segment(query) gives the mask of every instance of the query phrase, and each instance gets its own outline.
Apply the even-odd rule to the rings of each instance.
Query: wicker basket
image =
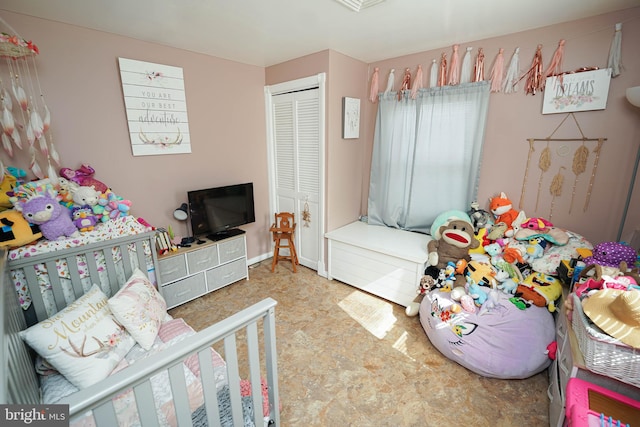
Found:
[[[614,378],[640,388],[640,350],[629,346],[596,329],[585,314],[580,299],[573,293],[573,306],[572,327],[575,334],[587,368],[594,372]]]

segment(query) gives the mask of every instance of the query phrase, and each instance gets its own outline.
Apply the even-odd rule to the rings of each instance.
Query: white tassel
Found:
[[[393,91],[394,91],[394,86],[395,76],[394,74],[395,70],[391,69],[389,73],[387,84],[387,86],[384,93],[385,95]]]
[[[464,54],[461,66],[461,73],[460,82],[461,84],[466,83],[470,83],[472,75],[472,62],[471,53],[473,49],[472,47],[466,47],[466,53]]]
[[[518,92],[519,78],[519,47],[517,47],[514,52],[511,58],[509,66],[506,72],[504,83],[504,93],[508,94]]]
[[[4,149],[11,158],[13,158],[13,150],[11,142],[11,140],[7,134],[6,133],[2,133],[1,137],[2,145]]]
[[[437,86],[438,76],[439,66],[436,59],[433,59],[430,71],[430,74],[429,87],[435,87]]]
[[[614,77],[620,75],[623,68],[622,64],[621,55],[622,22],[615,25],[615,31],[613,39],[611,45],[609,53],[608,62],[608,66],[611,70],[611,76]]]
[[[29,150],[31,154],[30,170],[31,170],[34,175],[39,179],[43,179],[44,175],[39,165],[36,160],[36,151],[35,149],[32,145]]]

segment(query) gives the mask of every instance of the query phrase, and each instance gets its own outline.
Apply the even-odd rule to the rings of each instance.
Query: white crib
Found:
[[[57,404],[68,404],[71,422],[85,416],[91,410],[96,426],[117,426],[118,422],[112,399],[124,391],[132,389],[135,396],[136,410],[142,427],[159,425],[159,418],[155,410],[150,378],[163,371],[168,372],[176,420],[179,425],[192,425],[193,421],[182,366],[183,361],[196,353],[199,363],[204,402],[200,410],[209,427],[229,424],[219,413],[218,395],[211,358],[211,346],[218,342],[223,342],[231,412],[234,426],[244,426],[239,372],[247,372],[251,390],[251,402],[254,409],[252,421],[257,427],[265,424],[280,425],[277,360],[275,333],[275,300],[268,298],[180,341],[180,345],[147,357],[143,363],[130,366],[95,384],[63,398]],[[8,262],[2,252],[2,291],[0,295],[2,346],[0,353],[0,403],[31,405],[41,404],[41,396],[38,377],[35,372],[33,352],[21,339],[18,332],[26,328],[25,313],[18,303],[15,286],[9,276],[9,271],[22,270],[27,282],[33,303],[28,315],[29,324],[36,323],[51,316],[51,302],[47,306],[46,297],[54,299],[54,310],[60,311],[68,302],[69,291],[77,298],[83,294],[82,280],[100,283],[98,270],[106,270],[112,295],[120,288],[136,267],[152,272],[157,265],[155,250],[155,233],[148,232]],[[43,298],[40,284],[36,277],[35,266],[46,266],[47,272],[56,272],[56,260],[65,260],[69,267],[70,285],[59,278],[57,274],[48,274],[51,292]],[[78,256],[89,263],[89,278],[81,278],[76,268]],[[267,385],[269,414],[263,414],[262,380]],[[246,336],[247,352],[239,355],[237,349],[238,334]],[[106,267],[99,269],[94,261],[99,253],[106,259]],[[63,293],[61,286],[68,287]]]

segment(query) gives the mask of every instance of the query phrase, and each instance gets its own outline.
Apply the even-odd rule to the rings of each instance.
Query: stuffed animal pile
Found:
[[[428,258],[425,276],[429,278],[430,288],[439,288],[440,292],[451,292],[451,297],[458,305],[453,308],[470,312],[491,310],[499,293],[506,293],[518,308],[525,309],[532,305],[546,307],[552,312],[556,310],[556,301],[562,294],[561,282],[553,276],[536,272],[531,267],[532,262],[544,255],[546,249],[551,245],[564,245],[568,239],[568,234],[543,218],[527,218],[524,213],[513,208],[513,203],[503,192],[489,200],[489,212],[481,209],[475,201],[468,212],[454,211],[445,211],[435,219],[431,229],[432,240],[427,245]],[[417,314],[424,291],[421,287],[415,300],[406,309],[406,314],[411,316]]]
[[[25,172],[9,167],[0,184],[0,220],[4,227],[0,236],[0,246],[17,247],[34,241],[41,237],[50,240],[58,240],[77,236],[81,233],[92,231],[98,223],[129,215],[131,207],[131,202],[117,195],[102,182],[94,178],[95,170],[85,163],[79,169],[61,168],[59,177],[54,183],[48,179],[24,183]]]

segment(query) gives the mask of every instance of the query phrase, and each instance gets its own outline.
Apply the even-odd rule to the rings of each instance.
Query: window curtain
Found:
[[[396,93],[380,94],[374,139],[368,205],[368,220],[370,224],[388,226],[401,229],[429,233],[432,222],[442,212],[453,209],[467,211],[477,195],[482,150],[490,91],[490,82],[485,81],[476,83],[420,89],[413,100],[407,90],[399,101]]]

